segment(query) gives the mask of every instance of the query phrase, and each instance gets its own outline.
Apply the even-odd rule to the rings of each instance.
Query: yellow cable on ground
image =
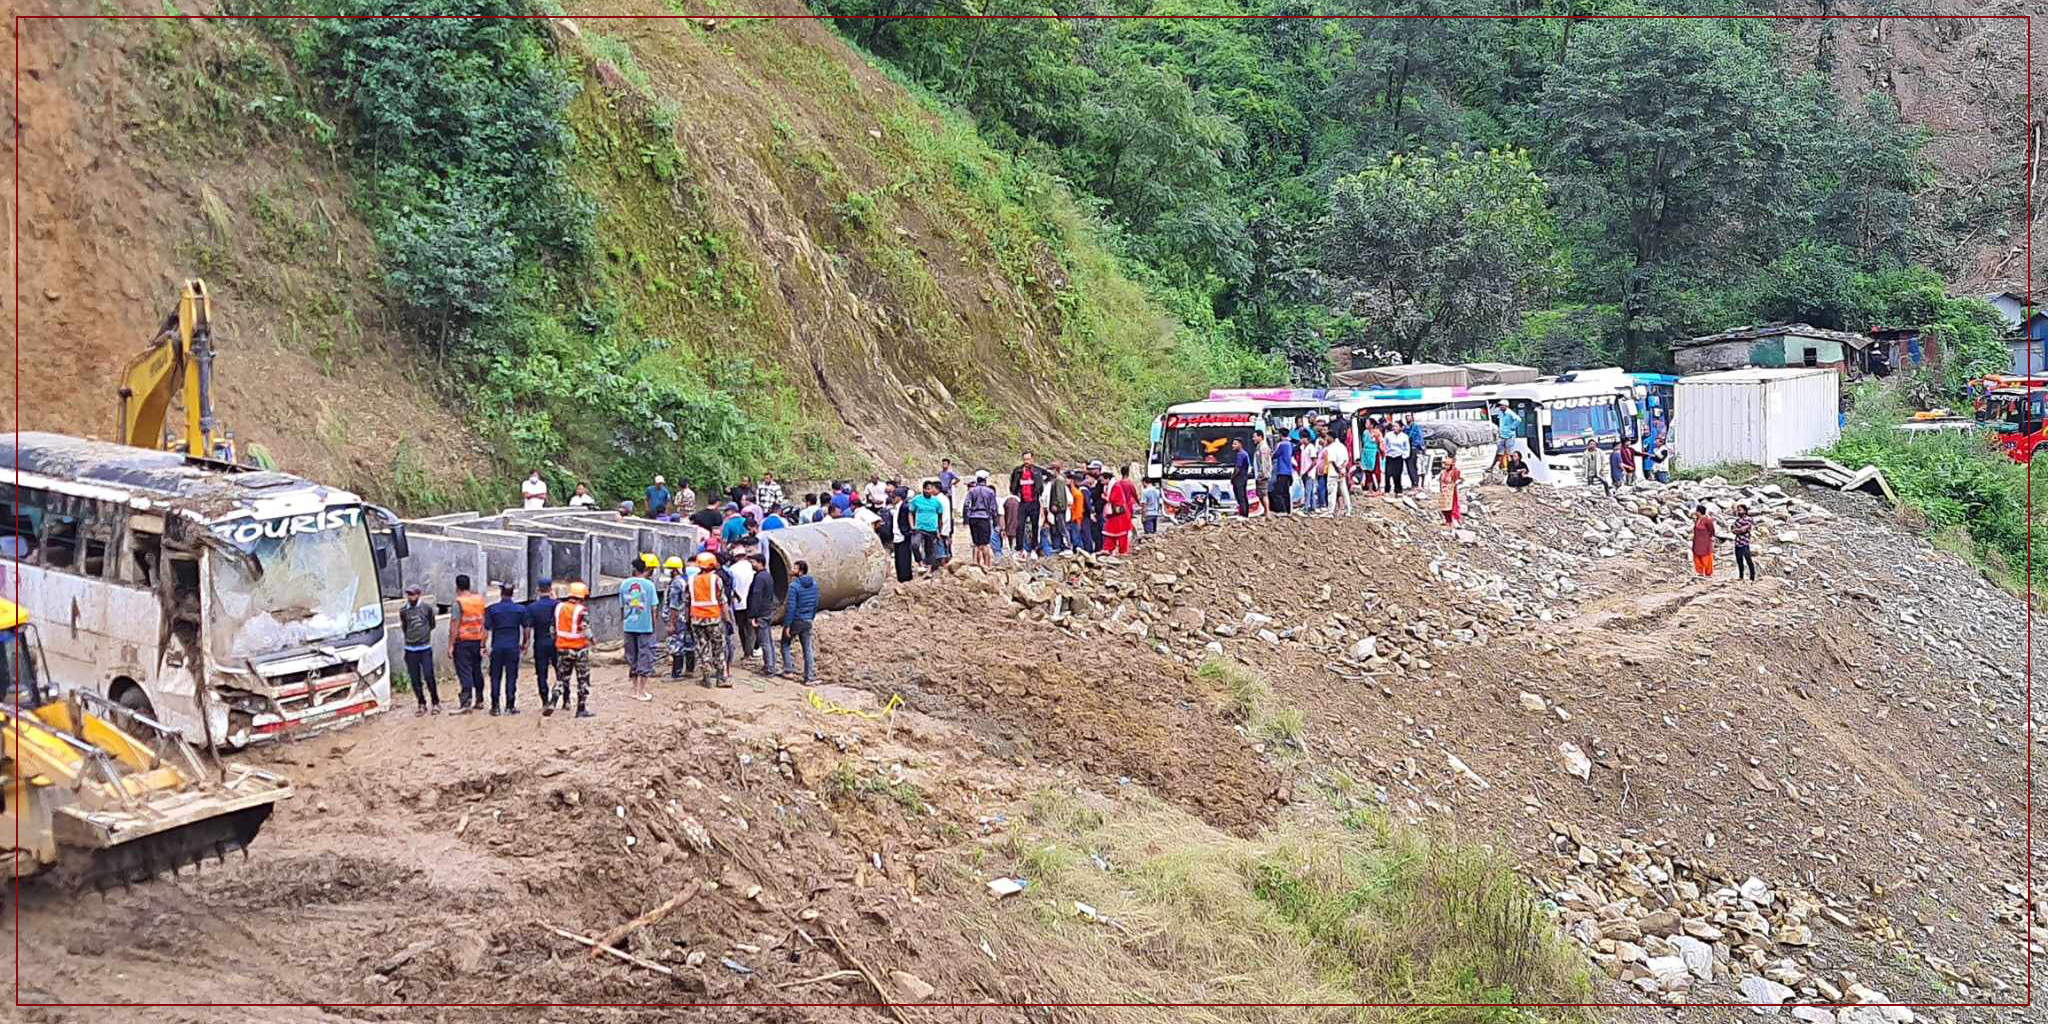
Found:
[[[878,719],[888,717],[893,717],[893,713],[903,702],[900,694],[892,696],[883,708],[876,711],[868,711],[836,705],[824,698],[816,689],[808,691],[806,701],[815,710],[823,714],[850,714],[866,719]]]

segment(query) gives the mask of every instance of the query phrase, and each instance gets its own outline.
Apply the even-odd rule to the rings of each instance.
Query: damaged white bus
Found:
[[[392,697],[379,569],[395,570],[406,543],[394,517],[349,493],[286,474],[188,458],[183,455],[46,433],[0,434],[0,459],[11,460],[12,475],[0,469],[0,589],[42,621],[48,676],[62,689],[87,688],[175,728],[197,745],[233,747],[353,721],[386,710]]]

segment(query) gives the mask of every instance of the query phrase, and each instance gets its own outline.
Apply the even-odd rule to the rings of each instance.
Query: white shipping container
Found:
[[[1785,457],[1806,454],[1833,443],[1839,436],[1840,377],[1834,370],[1822,368],[1749,368],[1686,376],[1677,381],[1674,397],[1672,452],[1678,468],[1698,468],[1727,463],[1743,463],[1768,467]]]

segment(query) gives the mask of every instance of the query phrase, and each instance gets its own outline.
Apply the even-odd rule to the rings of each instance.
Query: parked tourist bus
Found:
[[[193,459],[174,453],[25,431],[0,438],[14,473],[0,482],[0,589],[43,622],[49,677],[65,688],[88,688],[179,731],[194,743],[236,746],[353,721],[386,710],[391,695],[379,570],[405,555],[404,536],[394,517],[348,493],[285,474]],[[393,528],[373,551],[371,526]]]
[[[1522,420],[1521,434],[1511,447],[1524,453],[1533,480],[1542,483],[1569,485],[1579,483],[1581,462],[1589,431],[1595,444],[1607,449],[1632,435],[1630,419],[1633,402],[1618,391],[1613,380],[1599,377],[1589,380],[1491,386],[1470,389],[1488,401],[1505,402]]]
[[[1399,389],[1223,389],[1210,392],[1211,401],[1252,401],[1264,404],[1269,421],[1282,427],[1294,427],[1304,419],[1343,414],[1349,427],[1343,440],[1354,462],[1353,477],[1364,468],[1356,466],[1362,421],[1369,417],[1414,417],[1421,421],[1452,420],[1486,420],[1488,400],[1483,394],[1484,389],[1461,387],[1426,387]],[[1467,472],[1483,472],[1492,452],[1459,452]]]
[[[1146,479],[1161,481],[1163,487],[1186,495],[1193,487],[1227,490],[1235,463],[1234,440],[1250,447],[1255,435],[1266,432],[1271,425],[1263,403],[1239,400],[1189,402],[1173,406],[1155,420],[1153,442],[1148,453]]]

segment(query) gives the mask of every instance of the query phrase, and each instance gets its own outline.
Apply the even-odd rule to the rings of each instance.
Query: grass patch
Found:
[[[1851,419],[1840,440],[1823,454],[1852,469],[1869,463],[1882,469],[1905,509],[1925,519],[1934,543],[1965,558],[2015,594],[2025,594],[2029,539],[2048,515],[2048,510],[2037,510],[2031,522],[2027,514],[2027,467],[2014,462],[1994,446],[1987,432],[1911,432],[1894,429],[1909,414],[1895,392],[1876,381],[1858,387]],[[2048,535],[2032,546],[2038,558],[2048,558]]]
[[[1032,883],[1024,894],[982,912],[976,924],[1044,968],[1062,1001],[1318,1003],[1490,1003],[1498,1006],[1400,1011],[1334,1006],[1290,1010],[1288,1020],[1457,1022],[1540,1020],[1545,1016],[1506,1004],[1581,1001],[1591,992],[1582,958],[1557,933],[1532,893],[1496,851],[1437,840],[1372,813],[1354,815],[1356,827],[1289,826],[1252,840],[1229,836],[1146,794],[1115,800],[1051,791],[1038,794],[1025,821],[981,868],[985,875],[1011,870]],[[1098,1020],[1253,1020],[1213,1010],[1117,1008]],[[1075,910],[1076,901],[1093,907],[1104,920],[1093,920]]]
[[[821,791],[828,801],[860,800],[876,797],[892,801],[907,811],[915,813],[921,812],[930,803],[924,791],[909,780],[892,776],[878,768],[872,772],[863,772],[850,761],[841,760],[821,783]]]
[[[1746,463],[1720,463],[1709,466],[1676,470],[1671,473],[1674,480],[1701,481],[1711,477],[1719,477],[1732,486],[1748,485],[1764,474],[1762,467]]]
[[[1305,717],[1300,709],[1278,704],[1267,681],[1241,663],[1221,658],[1210,658],[1197,667],[1197,676],[1220,688],[1226,696],[1226,712],[1251,735],[1270,744],[1305,750]]]

